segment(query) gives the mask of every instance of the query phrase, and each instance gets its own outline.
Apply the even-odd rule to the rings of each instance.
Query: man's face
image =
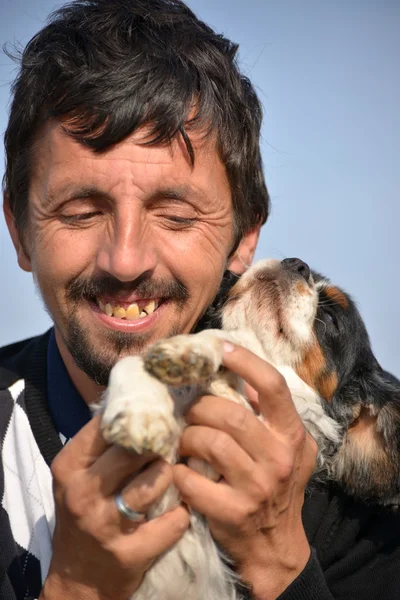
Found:
[[[145,146],[138,143],[143,140],[143,132],[138,132],[105,153],[95,154],[65,134],[58,123],[49,123],[37,147],[30,188],[29,221],[27,240],[29,263],[46,306],[55,323],[57,338],[82,369],[100,384],[105,384],[110,369],[119,357],[141,352],[145,346],[161,338],[180,332],[189,332],[217,292],[233,241],[233,222],[230,190],[224,167],[219,158],[212,140],[193,136],[195,166],[191,167],[184,144],[178,139],[166,146]]]

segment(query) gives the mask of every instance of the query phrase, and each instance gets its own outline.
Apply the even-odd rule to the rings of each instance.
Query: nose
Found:
[[[299,275],[303,277],[308,284],[311,272],[309,266],[305,262],[298,258],[288,258],[283,260],[282,260],[281,264],[287,269],[294,273]]]
[[[117,217],[115,224],[107,239],[102,241],[100,250],[97,259],[97,265],[102,271],[107,272],[117,279],[123,282],[133,281],[148,272],[152,272],[155,268],[157,263],[157,255],[152,234],[148,231],[143,231],[140,219],[134,218],[130,215],[124,215],[125,218]]]

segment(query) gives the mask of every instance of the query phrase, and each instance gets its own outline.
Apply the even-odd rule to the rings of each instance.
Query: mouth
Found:
[[[95,298],[88,298],[89,306],[100,324],[108,329],[128,333],[147,333],[157,324],[165,309],[170,303],[169,299],[165,298],[129,299],[125,301],[120,298],[103,297]]]
[[[163,300],[158,298],[154,299],[139,299],[133,302],[129,302],[120,300],[115,300],[108,298],[97,298],[93,300],[102,313],[109,317],[127,321],[133,321],[150,316],[156,311],[163,302]]]

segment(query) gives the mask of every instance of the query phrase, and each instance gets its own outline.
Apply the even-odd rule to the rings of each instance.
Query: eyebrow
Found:
[[[87,185],[79,186],[70,183],[60,188],[48,191],[44,198],[43,203],[43,207],[51,207],[59,201],[63,203],[76,199],[82,199],[92,197],[103,198],[101,199],[112,200],[113,198],[110,194],[94,186]],[[183,202],[190,200],[198,200],[203,201],[207,199],[207,195],[201,190],[188,185],[181,185],[164,187],[157,189],[146,198],[147,203],[163,199],[175,200]]]
[[[203,200],[207,198],[207,195],[201,190],[194,188],[189,185],[178,185],[176,186],[161,188],[151,195],[149,199],[168,199],[181,201],[183,202],[191,199],[195,200],[196,199]]]
[[[76,187],[72,184],[68,184],[58,189],[49,190],[45,196],[43,202],[43,207],[51,207],[59,201],[64,203],[74,199],[86,198],[91,197],[110,198],[109,194],[108,194],[94,186],[82,186]]]

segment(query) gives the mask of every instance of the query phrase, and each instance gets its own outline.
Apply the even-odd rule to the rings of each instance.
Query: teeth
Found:
[[[113,316],[120,319],[124,319],[126,315],[126,312],[124,308],[119,306],[118,306],[113,309]]]
[[[147,305],[143,307],[143,310],[146,311],[147,315],[148,315],[152,314],[155,310],[156,308],[156,304],[155,300],[151,300]]]
[[[126,310],[126,319],[130,320],[134,320],[138,318],[139,316],[139,308],[136,302],[129,305],[129,306]]]
[[[134,320],[138,318],[142,318],[152,314],[158,307],[158,303],[154,300],[149,301],[141,310],[136,302],[129,305],[127,309],[119,305],[114,307],[109,303],[105,304],[99,300],[98,300],[97,304],[102,311],[108,316],[113,316],[120,319]]]

